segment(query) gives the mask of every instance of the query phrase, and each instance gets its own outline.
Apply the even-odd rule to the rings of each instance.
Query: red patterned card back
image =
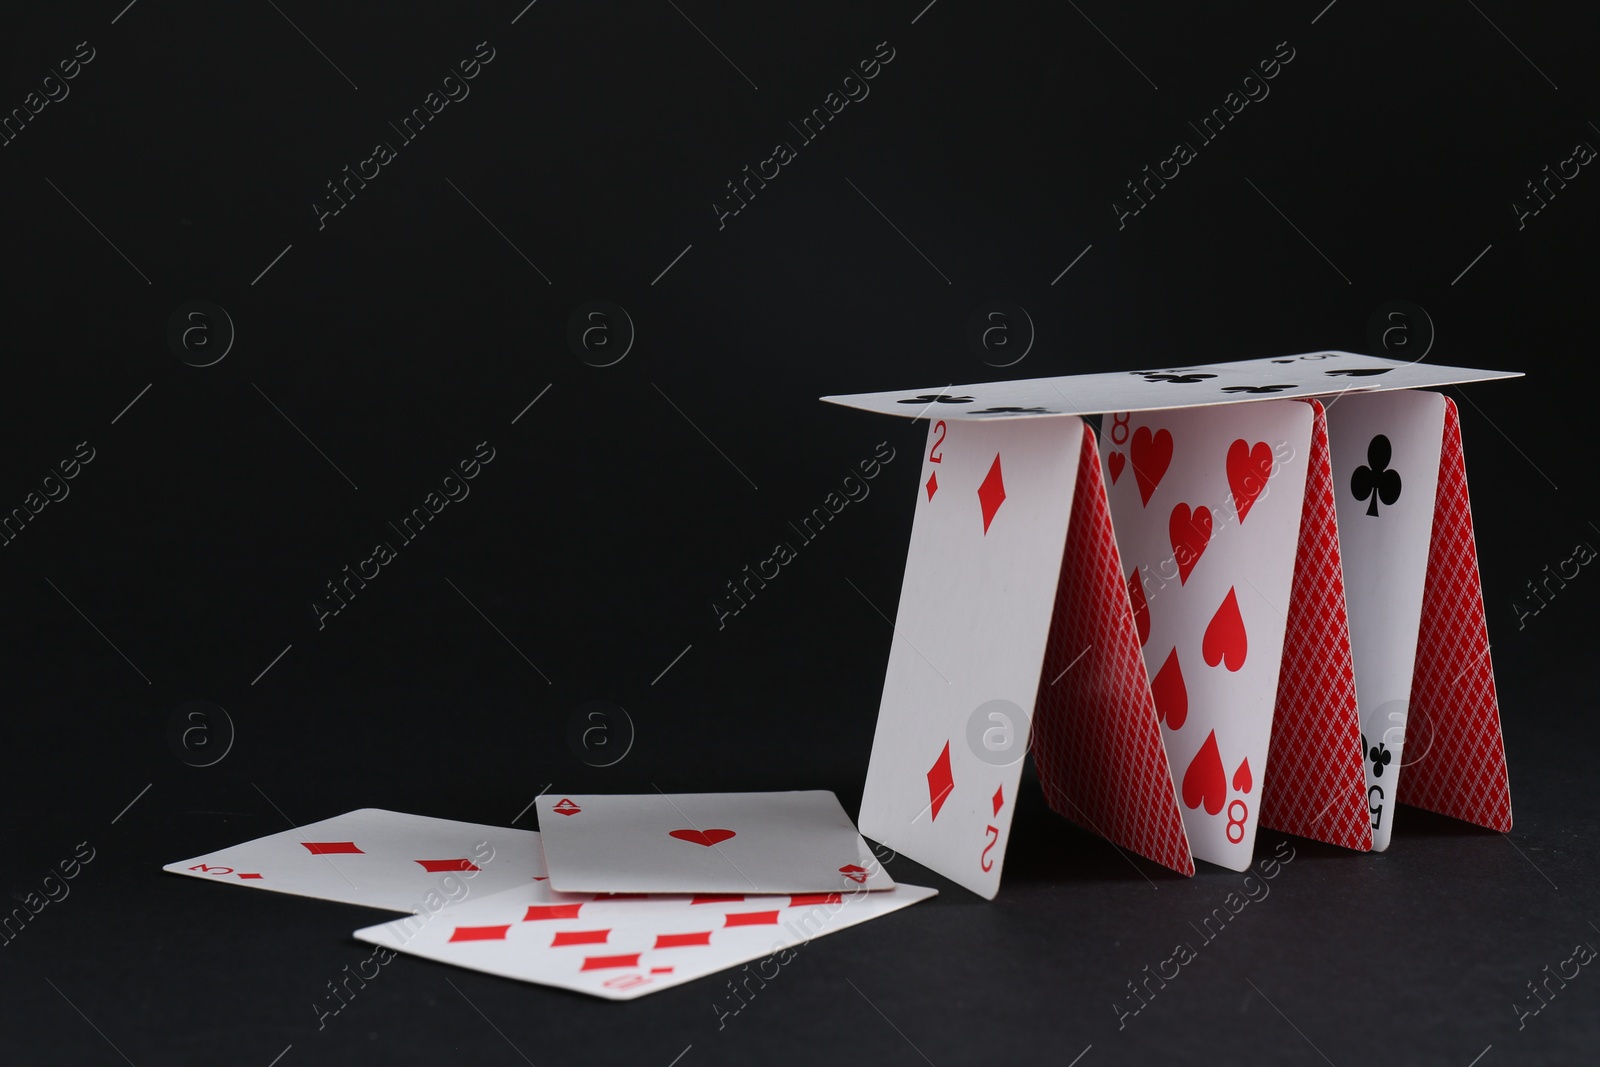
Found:
[[[1361,851],[1371,850],[1372,836],[1360,742],[1360,728],[1333,491],[1326,419],[1322,404],[1308,400],[1315,412],[1304,500],[1260,815],[1261,826]]]
[[[1188,876],[1195,870],[1136,632],[1127,582],[1115,543],[1093,431],[1086,425],[1056,601],[1032,724],[1034,760],[1051,809],[1122,847]]]
[[[1424,592],[1417,656],[1407,717],[1404,773],[1400,777],[1398,801],[1507,833],[1512,827],[1508,778],[1487,631],[1456,405],[1447,398],[1437,496]]]

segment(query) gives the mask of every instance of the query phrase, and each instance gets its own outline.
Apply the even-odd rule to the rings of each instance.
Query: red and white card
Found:
[[[757,959],[758,982],[772,979],[808,941],[876,918],[937,895],[934,889],[904,884],[876,893],[859,886],[844,892],[763,896],[732,894],[618,897],[561,894],[540,880],[474,900],[433,916],[413,916],[357,930],[354,937],[401,952],[519,980],[574,990],[613,1000],[629,1000]]]
[[[860,846],[863,866],[836,891],[779,894],[717,893],[670,895],[622,892],[561,894],[549,885],[540,833],[371,809],[358,810],[166,866],[165,870],[205,880],[351,903],[412,914],[356,931],[356,938],[399,951],[486,972],[616,999],[630,999],[754,960],[768,980],[809,940],[868,921],[936,895],[935,889],[891,883],[840,810],[836,820],[822,799],[839,809],[832,794],[754,794],[758,797],[802,798],[776,807],[808,833],[833,830],[842,818],[850,849]],[[754,824],[737,817],[731,820],[758,835]],[[740,853],[760,877],[759,860]],[[609,836],[599,823],[594,836]]]
[[[1260,777],[1266,767],[1314,415],[1303,402],[1275,401],[1267,403],[1114,414],[1101,443],[1108,474],[1107,495],[1156,709],[1176,783],[1185,827],[1194,856],[1240,871],[1250,867],[1259,812]]]
[[[1055,593],[1054,582],[1073,499],[1081,421],[1067,418],[1013,423],[933,420],[923,458],[910,550],[860,817],[860,830],[991,899],[998,888]]]
[[[536,800],[551,888],[562,892],[597,893],[793,893],[891,889],[895,883],[877,861],[832,792],[811,790],[743,793],[539,796]]]
[[[490,894],[546,875],[537,832],[374,809],[361,809],[164,866],[165,871],[216,882],[405,912],[431,912],[474,896]]]
[[[1361,850],[1388,845],[1395,798],[1498,829],[1509,829],[1509,797],[1455,409],[1445,397],[1415,389],[1517,375],[1329,352],[1215,365],[823,398],[839,404],[931,421],[928,451],[861,819],[863,832],[990,898],[997,891],[1011,811],[985,813],[970,782],[998,778],[999,796],[1014,797],[1017,766],[986,771],[984,708],[1019,707],[1050,807],[1123,847],[1187,874],[1196,856],[1240,871],[1248,866],[1258,824]],[[959,505],[947,519],[927,506],[952,483],[931,461],[943,442],[978,440],[976,465],[1014,453],[1039,476],[1025,512],[1008,528],[1018,566],[997,573],[986,538],[963,528]],[[941,793],[960,799],[955,820],[929,819]],[[1101,446],[1074,415],[1106,414]],[[973,837],[979,823],[996,845],[974,862]],[[961,472],[957,500],[972,491],[973,470]],[[979,679],[977,689],[957,690],[954,679]]]

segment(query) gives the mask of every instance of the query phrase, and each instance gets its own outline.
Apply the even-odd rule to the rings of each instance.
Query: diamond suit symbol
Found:
[[[947,740],[939,757],[927,774],[931,807],[930,819],[935,821],[945,800],[953,789],[953,779],[950,756],[950,746]]]
[[[414,860],[425,869],[424,870],[432,873],[453,871],[478,872],[480,868],[467,859],[461,859],[435,860]]]
[[[929,478],[925,485],[928,499],[931,500],[938,489],[938,485],[936,476],[936,472],[931,472]]]
[[[1006,495],[1003,482],[1000,457],[998,452],[989,471],[977,490],[982,510],[984,530],[986,535],[994,516],[1005,499]]]

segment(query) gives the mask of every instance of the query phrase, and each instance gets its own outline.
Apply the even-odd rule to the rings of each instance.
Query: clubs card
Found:
[[[1198,366],[1127,372],[1113,372],[823,397],[825,401],[874,412],[914,418],[990,421],[1050,416],[1144,411],[1290,398],[1418,388],[1521,376],[1514,373],[1401,361],[1337,351],[1328,351]]]
[[[861,831],[989,899],[997,892],[1060,573],[1084,429],[1081,420],[1069,417],[1015,421],[933,421],[922,457],[916,510],[860,817]]]
[[[1101,439],[1110,509],[1156,707],[1194,856],[1234,870],[1247,870],[1252,859],[1294,569],[1314,413],[1307,403],[1277,401],[1250,405],[1107,415]]]
[[[1331,462],[1343,566],[1374,850],[1385,850],[1391,837],[1398,780],[1400,776],[1433,523],[1445,416],[1445,398],[1437,392],[1415,391],[1342,398],[1327,409]]]
[[[519,885],[546,873],[537,832],[447,820],[376,809],[361,809],[164,866],[164,871],[212,881],[404,912],[427,912]]]
[[[887,914],[936,895],[934,889],[903,884],[881,892],[869,892],[858,886],[845,892],[770,896],[730,894],[609,899],[553,892],[546,882],[531,882],[487,897],[475,898],[440,915],[412,917],[356,930],[355,938],[401,952],[509,978],[574,990],[613,1000],[629,1000],[751,961],[761,961],[745,972],[760,988],[810,940]],[[726,999],[726,1013],[736,1012],[744,1001],[720,994],[713,1006]]]
[[[552,888],[565,893],[794,893],[839,891],[859,886],[869,890],[889,889],[895,884],[874,857],[831,791],[744,793],[540,796],[536,802]]]

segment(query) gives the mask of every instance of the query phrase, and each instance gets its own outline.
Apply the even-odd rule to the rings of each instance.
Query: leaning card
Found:
[[[935,422],[931,426],[919,477],[917,505],[860,817],[862,831],[988,899],[996,895],[1054,607],[1084,432],[1080,418]]]
[[[1151,685],[1194,856],[1238,871],[1250,867],[1271,728],[1299,530],[1314,414],[1309,404],[1271,400],[1254,405],[1108,415],[1101,439],[1113,524]]]
[[[894,882],[876,861],[832,792],[819,790],[797,792],[541,796],[536,801],[552,888],[565,893],[784,893],[837,891],[857,886],[872,890],[892,888]]]
[[[538,833],[374,809],[361,809],[165,866],[164,871],[213,881],[404,912],[426,912],[527,882],[545,874]]]
[[[761,988],[812,939],[879,917],[936,895],[934,889],[903,884],[881,892],[866,892],[859,886],[844,892],[755,897],[736,894],[655,897],[621,900],[553,893],[543,881],[474,900],[442,914],[401,919],[355,931],[355,938],[405,953],[518,980],[569,989],[613,1000],[632,999],[750,961],[761,961],[747,970]],[[718,991],[712,1007],[721,1015],[738,1012],[744,1001]]]
[[[1386,849],[1391,836],[1398,779],[1400,775],[1434,514],[1445,414],[1445,397],[1435,392],[1411,391],[1343,398],[1328,407],[1330,453],[1357,694],[1375,852]]]

